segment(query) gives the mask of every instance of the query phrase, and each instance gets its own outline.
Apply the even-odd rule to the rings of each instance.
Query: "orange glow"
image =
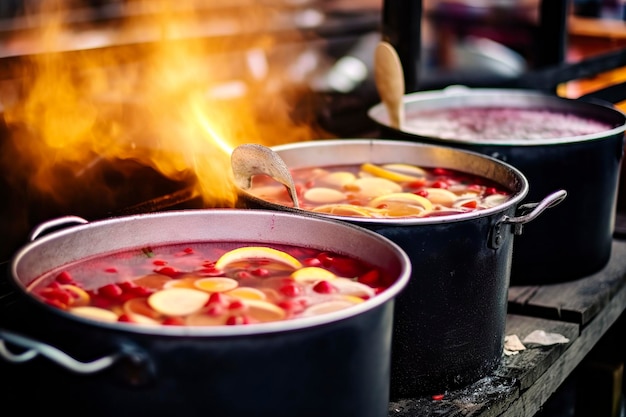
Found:
[[[19,156],[34,188],[57,201],[79,190],[68,189],[68,175],[75,181],[84,176],[84,188],[102,187],[102,198],[115,199],[114,192],[87,174],[105,161],[131,160],[152,168],[173,181],[186,181],[190,178],[206,207],[232,207],[237,200],[230,167],[230,151],[241,143],[260,143],[270,145],[312,139],[315,134],[307,124],[289,119],[290,106],[284,96],[285,78],[278,65],[266,59],[276,42],[271,35],[281,11],[254,0],[237,1],[227,6],[215,6],[215,11],[206,11],[206,1],[178,0],[129,1],[126,17],[114,27],[75,28],[65,24],[68,13],[78,2],[46,0],[44,10],[34,11],[30,17],[39,29],[22,42],[41,53],[29,55],[20,78],[18,97],[2,97],[5,121],[9,128],[18,128],[24,133],[15,141]],[[247,36],[218,36],[231,33],[251,33]],[[292,27],[287,36],[301,36]]]

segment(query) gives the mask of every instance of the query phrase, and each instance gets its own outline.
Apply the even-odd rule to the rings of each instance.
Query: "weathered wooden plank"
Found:
[[[606,266],[601,270],[587,277],[571,281],[541,286],[512,286],[509,291],[509,312],[513,313],[566,321],[585,325],[597,314],[626,283],[626,240],[613,239],[611,258]]]
[[[558,360],[559,356],[565,348],[562,344],[537,348],[531,346],[526,350],[515,356],[504,356],[500,366],[494,373],[462,389],[444,393],[444,399],[436,400],[428,396],[411,399],[404,399],[390,403],[390,416],[399,417],[435,416],[456,417],[478,416],[485,417],[495,417],[506,411],[520,395],[520,391],[528,388],[533,383],[552,365]],[[571,343],[578,335],[578,326],[574,324],[529,317],[507,315],[506,334],[517,334],[521,339],[534,330],[544,330],[548,332],[557,332],[569,338]]]

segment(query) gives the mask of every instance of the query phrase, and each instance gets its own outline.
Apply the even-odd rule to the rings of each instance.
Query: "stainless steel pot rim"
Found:
[[[279,154],[283,151],[295,149],[305,151],[319,147],[342,147],[350,146],[361,147],[365,146],[374,147],[394,147],[412,149],[434,149],[443,148],[453,153],[471,156],[502,167],[511,172],[519,180],[519,188],[508,201],[498,206],[465,213],[431,217],[417,218],[391,218],[377,219],[357,217],[340,216],[323,213],[314,213],[310,211],[269,203],[254,196],[245,190],[240,190],[249,198],[264,206],[270,205],[292,213],[313,215],[341,221],[348,221],[356,224],[390,226],[398,225],[402,226],[425,225],[461,222],[490,216],[506,211],[512,206],[516,206],[527,196],[529,189],[528,181],[521,171],[511,165],[493,157],[475,152],[401,140],[356,138],[349,139],[324,139],[280,145],[271,148]],[[397,162],[389,159],[389,163]],[[450,168],[445,166],[441,168]]]
[[[495,105],[514,108],[527,107],[537,108],[542,105],[555,110],[566,111],[570,108],[575,109],[577,114],[582,115],[585,110],[593,109],[604,113],[605,118],[614,118],[616,126],[611,129],[596,133],[584,135],[546,139],[531,140],[527,139],[479,139],[475,140],[438,137],[427,137],[445,143],[465,145],[485,145],[507,147],[518,146],[531,147],[553,145],[563,145],[605,139],[619,134],[623,134],[626,130],[626,115],[619,109],[608,103],[594,103],[586,101],[549,95],[540,91],[490,88],[471,88],[463,86],[451,86],[441,90],[425,91],[407,94],[404,98],[405,112],[408,116],[412,110],[423,106],[425,109],[440,108],[456,108],[469,105],[476,106],[488,106]],[[415,139],[419,140],[421,136],[417,131],[410,128],[396,129],[389,125],[386,108],[383,103],[379,103],[368,109],[368,115],[370,119],[388,129],[399,132],[404,135],[415,135]],[[593,120],[597,118],[590,116]]]
[[[215,338],[249,336],[296,331],[329,324],[361,315],[393,300],[407,285],[411,274],[411,265],[409,257],[399,245],[384,236],[364,228],[344,222],[304,214],[277,212],[267,210],[214,208],[198,210],[174,210],[98,220],[52,232],[27,244],[16,253],[11,262],[11,273],[14,283],[29,300],[53,314],[68,320],[82,323],[87,325],[131,333],[181,337],[182,336]],[[363,302],[341,310],[310,317],[304,317],[291,320],[235,326],[184,326],[146,325],[117,322],[113,323],[85,318],[43,303],[33,297],[18,281],[18,266],[34,247],[45,245],[53,245],[58,239],[78,233],[87,233],[98,228],[105,228],[120,222],[139,222],[150,219],[164,219],[203,216],[209,217],[214,215],[233,217],[232,224],[236,224],[236,219],[240,216],[257,216],[279,222],[283,219],[289,218],[307,222],[319,222],[335,228],[340,232],[355,232],[379,242],[389,248],[397,258],[401,266],[399,275],[394,283],[384,291],[374,297]],[[264,239],[260,236],[250,236],[247,242],[270,243],[271,239]],[[159,244],[183,243],[164,240]],[[121,246],[120,251],[132,248]],[[339,253],[342,248],[336,248]]]

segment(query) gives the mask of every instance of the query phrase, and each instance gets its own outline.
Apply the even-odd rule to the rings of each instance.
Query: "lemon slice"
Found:
[[[340,294],[347,295],[364,298],[371,298],[375,296],[375,290],[371,287],[365,284],[346,278],[338,277],[337,279],[333,280],[332,285],[338,289]]]
[[[425,190],[428,194],[427,193],[427,198],[434,204],[440,204],[447,207],[451,207],[453,203],[458,199],[457,195],[450,191],[446,189],[440,188],[425,188]]]
[[[313,282],[321,280],[326,280],[333,279],[337,276],[335,274],[323,268],[317,267],[306,267],[294,271],[291,275],[292,278],[299,282]]]
[[[272,303],[262,300],[255,300],[250,299],[243,301],[247,308],[247,314],[252,318],[260,322],[267,322],[283,320],[286,316],[286,311]]]
[[[356,305],[352,300],[345,298],[341,298],[315,304],[310,306],[303,312],[303,316],[315,316],[329,313],[341,310]]]
[[[502,194],[492,194],[484,198],[484,206],[488,208],[497,206],[506,202],[510,198],[506,195]]]
[[[198,289],[209,292],[223,292],[228,291],[234,289],[238,286],[238,281],[230,278],[222,277],[211,277],[205,278],[198,279],[194,282],[194,286]]]
[[[394,193],[380,196],[373,199],[367,204],[372,207],[377,207],[383,204],[391,202],[395,202],[409,204],[416,204],[422,207],[428,211],[432,210],[432,204],[430,200],[422,196],[411,193],[404,192],[402,193]]]
[[[373,198],[381,195],[394,193],[398,193],[402,191],[402,186],[395,182],[385,178],[377,177],[362,177],[350,184],[350,189],[355,189],[360,194],[368,198]]]
[[[305,200],[315,204],[321,204],[336,203],[347,199],[344,193],[338,190],[332,188],[320,187],[314,187],[316,188],[311,188],[304,192],[303,196]]]
[[[250,287],[244,287],[242,286],[225,292],[225,294],[238,298],[260,300],[265,300],[267,297],[266,293],[256,288]]]
[[[327,204],[329,205],[324,205],[313,208],[312,211],[322,213],[324,213],[342,216],[374,217],[375,215],[380,214],[379,211],[369,207],[357,206],[352,205],[348,204]]]
[[[77,307],[74,307],[69,310],[72,313],[80,316],[85,318],[98,320],[103,321],[112,322],[116,322],[118,319],[118,315],[112,311],[105,309],[97,307],[89,306],[81,306]]]
[[[208,300],[210,295],[206,292],[200,290],[184,288],[169,288],[154,293],[148,297],[148,304],[156,311],[165,315],[172,316],[182,316],[191,314],[201,309]]]
[[[295,269],[302,267],[302,264],[294,257],[282,251],[267,247],[247,246],[249,247],[241,247],[225,253],[218,259],[215,265],[215,269],[224,269],[229,264],[235,262],[243,261],[251,259],[267,259],[285,264]]]
[[[424,175],[415,176],[409,175],[402,173],[383,168],[379,166],[369,163],[365,163],[361,165],[360,169],[377,177],[385,178],[386,179],[397,182],[403,182],[419,180]]]
[[[69,284],[65,284],[60,287],[74,294],[75,298],[72,300],[71,305],[76,307],[85,306],[89,304],[90,298],[89,294],[81,288],[77,286]]]
[[[342,171],[338,171],[334,172],[319,177],[318,181],[333,187],[342,188],[343,186],[352,182],[357,178],[353,173],[349,172]]]
[[[392,171],[398,172],[410,176],[414,176],[418,178],[423,177],[427,175],[426,171],[420,167],[414,165],[401,163],[392,163],[388,164],[385,164],[380,167]]]

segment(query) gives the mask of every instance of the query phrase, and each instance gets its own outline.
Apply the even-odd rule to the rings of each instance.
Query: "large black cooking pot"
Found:
[[[13,402],[25,414],[44,415],[55,409],[64,415],[117,416],[222,416],[226,417],[283,416],[383,417],[388,414],[391,339],[394,299],[409,280],[410,266],[407,256],[397,245],[380,235],[356,226],[317,217],[265,211],[216,209],[179,211],[114,218],[76,226],[76,217],[61,218],[44,224],[35,234],[59,225],[72,226],[36,239],[19,251],[12,260],[10,277],[22,304],[27,304],[21,313],[32,315],[29,325],[7,326],[0,330],[0,374],[6,382],[1,395],[3,408]],[[184,326],[145,326],[121,323],[108,323],[85,319],[43,304],[26,292],[24,286],[43,273],[68,263],[113,251],[157,245],[198,241],[219,242],[281,243],[333,251],[365,260],[397,277],[389,289],[362,303],[346,309],[313,317],[243,326],[188,327]]]
[[[405,250],[411,261],[413,273],[407,288],[396,300],[392,352],[391,397],[397,398],[436,393],[468,384],[485,376],[499,364],[502,354],[506,317],[507,299],[514,235],[522,232],[522,225],[536,217],[542,210],[564,198],[565,191],[557,191],[534,208],[532,212],[519,216],[518,206],[529,190],[527,180],[518,170],[496,159],[475,153],[437,146],[400,141],[373,139],[343,139],[310,141],[272,147],[289,168],[319,167],[370,162],[375,164],[390,163],[406,163],[421,166],[454,169],[494,180],[512,191],[511,199],[502,205],[474,212],[427,218],[402,218],[376,219],[315,213],[320,216],[334,218],[362,226],[389,238]],[[241,188],[241,204],[245,207],[292,211],[302,213],[306,211],[264,201]]]
[[[454,86],[443,90],[413,93],[404,96],[406,123],[401,129],[391,128],[385,107],[379,104],[370,109],[368,114],[381,128],[381,136],[446,146],[473,151],[497,158],[518,168],[528,179],[530,186],[526,201],[535,201],[556,189],[567,189],[568,197],[563,203],[528,226],[516,242],[511,274],[511,285],[541,284],[567,281],[586,276],[604,267],[610,258],[620,171],[626,125],[626,115],[607,104],[562,98],[544,93],[525,90],[505,89],[476,89]],[[425,110],[472,107],[526,108],[547,110],[574,115],[606,123],[612,128],[595,134],[532,140],[513,137],[509,140],[487,139],[466,140],[434,134],[426,135],[417,133],[411,124],[419,122],[416,111]]]

